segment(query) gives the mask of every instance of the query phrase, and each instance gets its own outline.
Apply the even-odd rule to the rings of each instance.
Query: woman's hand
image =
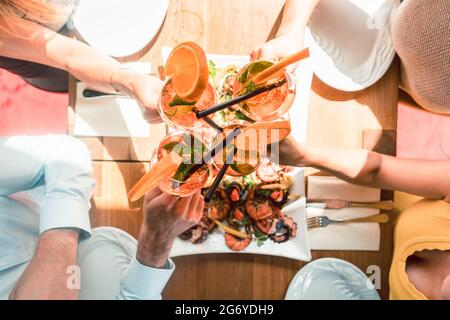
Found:
[[[283,34],[261,45],[256,46],[253,50],[250,55],[251,60],[273,60],[277,61],[287,56],[299,51],[303,48],[303,34],[300,32],[296,33],[291,33]],[[294,71],[298,64],[294,64],[290,66],[289,65],[290,71]]]
[[[298,167],[307,165],[306,156],[306,152],[304,148],[300,146],[292,136],[290,135],[280,142],[272,144],[268,146],[268,155],[270,160],[281,165],[294,166]]]
[[[138,243],[137,260],[146,265],[159,268],[164,267],[168,259],[170,250],[176,237],[199,222],[203,214],[204,203],[203,198],[199,191],[188,197],[181,198],[162,193],[157,187],[146,194],[144,201],[144,219]]]
[[[140,105],[143,111],[143,115],[146,120],[150,123],[158,123],[163,122],[158,111],[158,106],[160,94],[163,86],[163,82],[157,77],[144,74],[138,74],[135,79],[133,83],[132,89],[132,93]]]
[[[142,109],[144,118],[150,123],[158,123],[162,122],[158,110],[158,103],[163,84],[163,82],[157,77],[141,73],[137,73],[129,69],[122,67],[120,67],[114,71],[111,77],[111,86],[115,89],[128,95],[136,99]]]

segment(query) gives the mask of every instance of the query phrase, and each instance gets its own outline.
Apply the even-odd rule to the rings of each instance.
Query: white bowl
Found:
[[[324,83],[334,88],[345,91],[357,91],[367,88],[381,78],[388,69],[395,55],[390,33],[391,18],[399,4],[400,0],[321,0],[310,19],[310,23],[305,34],[305,45],[310,47],[314,72]]]

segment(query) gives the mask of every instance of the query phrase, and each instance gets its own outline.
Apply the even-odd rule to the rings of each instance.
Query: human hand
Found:
[[[141,263],[154,267],[161,268],[166,264],[174,239],[179,235],[199,222],[203,214],[203,210],[204,204],[203,197],[199,191],[188,197],[180,198],[163,193],[157,187],[146,194],[144,201],[144,219],[138,243],[137,258]]]
[[[154,76],[143,74],[136,74],[135,78],[132,85],[132,93],[138,102],[141,107],[143,111],[143,116],[148,122],[153,124],[163,122],[158,111],[158,106],[160,94],[163,86],[163,81]]]
[[[291,33],[283,34],[263,44],[256,46],[253,50],[250,55],[251,60],[273,60],[277,61],[287,56],[299,51],[304,48],[303,40],[303,36],[301,32],[296,33]],[[288,67],[289,71],[293,72],[299,63],[292,65]]]
[[[279,142],[272,144],[268,146],[268,156],[270,160],[276,163],[283,165],[300,167],[301,166],[306,166],[307,164],[306,150],[301,146],[297,142],[291,134],[287,137]]]
[[[142,109],[144,118],[150,123],[158,123],[162,122],[157,108],[161,91],[164,83],[158,78],[154,76],[142,73],[138,73],[124,67],[121,67],[114,71],[111,77],[111,85],[116,89],[136,99]]]

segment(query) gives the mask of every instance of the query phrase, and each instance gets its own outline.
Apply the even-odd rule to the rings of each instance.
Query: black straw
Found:
[[[186,180],[191,176],[205,164],[209,162],[216,154],[222,150],[227,146],[229,146],[234,139],[241,133],[241,129],[239,128],[235,128],[232,132],[228,134],[225,138],[214,146],[207,154],[203,156],[201,163],[197,163],[193,165],[191,169],[186,173]]]
[[[262,87],[250,92],[219,104],[215,106],[208,109],[195,112],[198,119],[206,117],[216,112],[224,109],[234,105],[263,93],[274,89],[279,87],[283,85],[287,82],[285,78],[282,80],[274,83],[267,86]]]
[[[215,122],[210,118],[209,117],[205,117],[204,120],[208,125],[214,129],[219,132],[223,132],[223,128],[221,127]]]
[[[205,197],[204,196],[204,200],[207,204],[211,199],[215,192],[219,186],[228,168],[230,163],[232,162],[236,152],[237,152],[237,148],[235,146],[233,150],[229,155],[228,153],[228,155],[225,162],[220,170],[213,183],[209,189]]]

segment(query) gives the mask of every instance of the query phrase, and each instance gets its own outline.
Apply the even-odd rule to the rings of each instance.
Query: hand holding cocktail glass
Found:
[[[180,196],[187,196],[201,189],[206,182],[212,170],[210,160],[214,157],[214,165],[220,169],[218,180],[225,174],[240,176],[249,174],[257,168],[260,157],[265,155],[268,144],[284,139],[290,133],[290,123],[286,115],[293,102],[295,94],[295,82],[292,76],[285,68],[289,65],[309,56],[309,50],[305,49],[275,63],[264,61],[252,62],[240,70],[235,79],[233,101],[223,108],[239,103],[239,109],[251,120],[250,122],[228,123],[222,128],[216,125],[212,127],[220,132],[210,144],[221,147],[212,152],[208,150],[209,143],[195,131],[186,130],[170,134],[160,144],[152,160],[152,169],[135,185],[128,195],[131,201],[138,200],[148,189],[158,185],[165,192]],[[166,67],[171,72],[160,97],[159,111],[163,119],[172,127],[198,129],[211,121],[203,121],[206,110],[217,111],[218,107],[210,107],[217,101],[214,89],[205,78],[208,66],[205,55],[199,47],[192,43],[184,43],[176,47],[169,57]],[[239,133],[230,141],[226,141],[226,137],[230,134],[230,130]],[[190,68],[191,64],[197,66],[188,72],[184,71],[183,66]],[[175,64],[174,59],[182,59],[181,67]],[[193,81],[193,89],[189,87],[188,81]],[[197,90],[196,85],[203,86],[203,90]],[[194,62],[186,59],[190,54]],[[213,189],[218,186],[218,182],[213,184]]]

